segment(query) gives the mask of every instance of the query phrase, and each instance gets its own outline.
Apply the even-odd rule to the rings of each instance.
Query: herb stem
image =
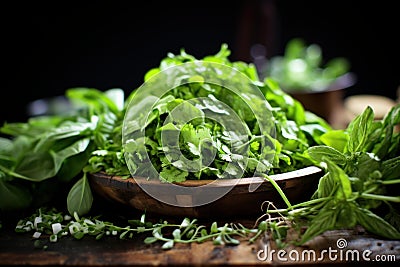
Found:
[[[378,181],[382,184],[387,185],[400,183],[400,179],[396,179],[394,180],[390,180]]]
[[[362,193],[360,196],[367,199],[380,200],[384,201],[388,201],[400,203],[400,196],[394,197],[396,196],[390,196],[378,195],[366,193]]]
[[[274,187],[278,192],[280,196],[281,196],[285,203],[288,207],[290,209],[292,209],[293,208],[290,202],[280,187],[270,176],[266,175],[264,175],[264,179],[265,177]]]

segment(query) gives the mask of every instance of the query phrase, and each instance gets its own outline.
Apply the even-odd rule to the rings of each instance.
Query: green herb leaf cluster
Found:
[[[179,55],[170,54],[162,60],[158,68],[151,69],[145,76],[145,81],[160,90],[177,81],[185,81],[163,95],[150,107],[150,115],[140,113],[139,108],[147,110],[145,102],[157,97],[149,93],[132,112],[127,111],[126,115],[129,119],[124,134],[136,136],[128,140],[124,148],[129,154],[129,163],[135,176],[151,177],[158,176],[148,172],[154,166],[156,174],[160,174],[161,179],[170,182],[180,182],[190,179],[205,179],[251,177],[260,173],[280,173],[298,169],[311,164],[302,154],[308,147],[318,143],[320,135],[332,129],[323,120],[305,111],[300,103],[281,91],[277,83],[272,80],[259,81],[254,65],[241,62],[229,62],[228,57],[230,52],[225,44],[216,55],[203,58],[201,63],[183,50]],[[239,71],[246,78],[234,76],[232,69]],[[261,95],[256,97],[249,88],[255,88]],[[193,68],[197,69],[201,66],[200,74],[193,75]],[[151,80],[162,72],[168,73],[155,80]],[[240,94],[230,91],[229,86],[235,87]],[[251,107],[242,99],[250,99]],[[193,63],[180,68],[184,63]],[[136,134],[145,131],[144,135]],[[266,125],[267,130],[261,129]]]
[[[382,120],[374,120],[374,114],[372,108],[368,107],[350,123],[347,129],[332,131],[322,135],[320,139],[324,145],[318,145],[308,148],[305,153],[311,157],[317,165],[326,170],[325,175],[320,179],[318,188],[310,200],[296,205],[288,205],[288,209],[281,209],[271,208],[265,211],[269,214],[278,214],[291,225],[296,225],[300,228],[305,225],[306,229],[298,243],[303,244],[318,235],[328,230],[341,229],[351,229],[357,225],[360,225],[369,232],[381,237],[391,239],[400,239],[399,210],[400,197],[399,193],[400,185],[400,132],[395,128],[400,122],[400,104],[391,109]]]
[[[75,106],[72,110],[64,114],[34,117],[23,123],[4,123],[0,131],[9,137],[0,137],[0,194],[2,198],[0,204],[0,209],[4,211],[20,210],[45,205],[62,197],[68,200],[68,208],[72,215],[75,210],[81,214],[88,212],[92,204],[92,193],[86,176],[87,172],[103,169],[106,165],[115,167],[122,173],[129,174],[122,156],[119,155],[121,148],[120,125],[123,119],[124,97],[122,89],[111,89],[104,92],[91,88],[74,88],[66,91],[66,95]],[[91,159],[102,152],[103,165],[89,165]],[[70,191],[65,192],[66,186]],[[108,160],[112,161],[112,164],[108,164]]]

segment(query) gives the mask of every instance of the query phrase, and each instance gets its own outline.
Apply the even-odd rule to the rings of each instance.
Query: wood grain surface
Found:
[[[203,243],[177,244],[170,250],[161,249],[162,243],[144,244],[144,239],[149,236],[145,234],[137,234],[131,239],[122,240],[117,236],[106,236],[98,241],[93,236],[86,236],[82,239],[78,240],[70,236],[62,237],[58,242],[52,243],[44,235],[43,240],[48,249],[35,248],[32,233],[16,233],[14,229],[18,220],[23,214],[14,214],[10,217],[4,216],[0,217],[3,226],[0,230],[0,266],[148,266],[289,266],[351,266],[355,265],[364,266],[397,266],[400,261],[400,240],[387,240],[368,234],[361,228],[349,230],[341,230],[329,231],[315,238],[302,246],[289,245],[282,252],[275,241],[267,236],[262,236],[254,243],[250,243],[246,240],[241,240],[240,244],[235,246],[228,246],[214,245],[211,240]],[[105,220],[115,222],[115,225],[126,226],[126,219],[135,219],[140,218],[142,211],[120,203],[106,199],[95,193],[92,215],[101,214]],[[219,226],[225,222],[239,223],[251,228],[262,212],[258,214],[238,216],[227,218],[199,218],[199,224],[209,225],[216,220]],[[178,223],[182,222],[182,217],[175,215],[162,215],[155,213],[146,213],[146,219],[155,223],[161,219],[173,223]],[[350,258],[346,259],[346,253],[352,254],[357,253],[359,258]],[[347,245],[341,249],[337,248],[339,240]],[[366,260],[361,256],[365,251],[369,253],[367,258],[371,261]],[[332,260],[327,253],[331,250],[333,256],[338,257]],[[266,257],[265,251],[271,253],[272,249],[276,252]],[[294,233],[289,233],[289,239],[295,239]],[[345,256],[340,257],[340,253]]]
[[[56,243],[49,244],[48,250],[35,249],[29,235],[8,232],[0,234],[0,266],[20,266],[25,265],[40,266],[169,266],[250,266],[267,265],[271,266],[290,265],[301,266],[312,265],[337,266],[378,264],[377,257],[386,258],[386,262],[381,261],[379,265],[397,265],[400,260],[400,241],[387,241],[368,235],[364,232],[357,230],[343,231],[330,231],[314,239],[301,247],[288,246],[285,250],[285,258],[281,252],[281,261],[275,252],[272,258],[265,259],[264,251],[279,250],[275,242],[265,237],[260,239],[253,245],[244,240],[238,246],[216,246],[212,242],[185,244],[178,244],[169,250],[163,250],[158,243],[147,245],[143,243],[144,236],[138,235],[136,239],[122,240],[115,238],[108,238],[104,240],[96,240],[91,237],[78,240],[68,237]],[[347,241],[347,245],[342,252],[342,259],[340,259],[340,251],[337,247],[337,241],[341,238]],[[348,257],[347,262],[345,256],[347,250],[358,251],[359,259]],[[367,250],[371,251],[367,258],[372,261],[367,261],[362,258],[362,253]],[[329,251],[330,248],[335,251],[330,259],[326,251],[321,257],[322,250]],[[309,255],[310,250],[315,251],[315,257]],[[301,257],[303,251],[308,251],[303,259]],[[336,254],[336,259],[331,261]],[[297,253],[300,257],[296,258]]]

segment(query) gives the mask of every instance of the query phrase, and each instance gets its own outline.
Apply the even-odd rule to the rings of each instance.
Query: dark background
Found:
[[[26,107],[31,101],[41,98],[63,95],[66,89],[73,87],[89,87],[105,90],[111,88],[123,88],[127,94],[142,84],[145,72],[158,64],[170,52],[178,54],[181,48],[198,58],[218,52],[222,43],[227,43],[232,51],[231,60],[251,61],[250,46],[258,42],[267,46],[267,58],[283,53],[286,42],[293,37],[302,37],[306,42],[320,44],[325,60],[342,55],[350,60],[352,72],[357,75],[357,83],[346,90],[346,95],[365,93],[383,95],[396,100],[396,89],[400,85],[399,72],[400,47],[398,37],[400,24],[393,1],[374,1],[370,3],[349,1],[293,1],[289,0],[243,1],[149,1],[133,1],[128,5],[107,2],[103,4],[62,4],[56,5],[11,3],[1,11],[2,75],[1,89],[0,122],[25,121],[28,116]]]

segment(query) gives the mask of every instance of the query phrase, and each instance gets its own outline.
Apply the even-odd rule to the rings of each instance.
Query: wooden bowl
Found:
[[[136,209],[150,213],[172,216],[182,216],[194,218],[241,217],[256,216],[263,213],[262,206],[265,201],[272,201],[276,207],[285,207],[283,200],[277,191],[269,181],[260,177],[233,179],[201,180],[188,180],[184,182],[173,184],[139,178],[123,178],[116,176],[110,176],[102,172],[89,175],[89,181],[94,192],[111,201],[132,207]],[[309,199],[318,186],[318,182],[323,173],[321,169],[313,165],[299,170],[270,176],[278,184],[292,204]],[[222,192],[227,192],[222,196],[201,206],[193,203],[200,203],[198,198],[204,197],[204,193],[212,197]],[[148,193],[149,188],[152,193],[157,192],[157,197]],[[185,189],[190,189],[189,195]]]

